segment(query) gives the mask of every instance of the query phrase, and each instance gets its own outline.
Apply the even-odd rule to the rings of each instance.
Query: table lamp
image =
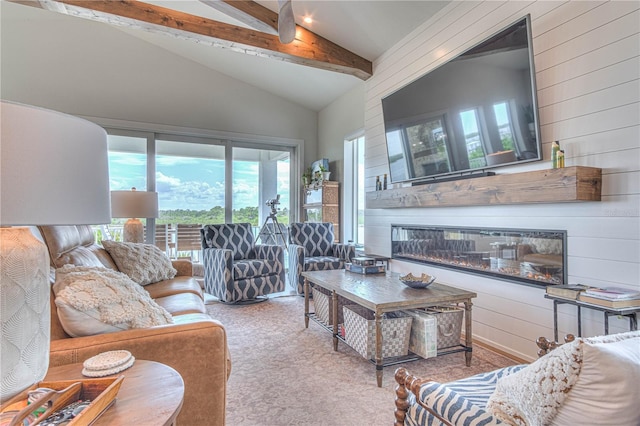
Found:
[[[108,155],[106,133],[102,128],[86,120],[45,109],[2,100],[0,106],[0,319],[1,323],[0,382],[0,401],[5,401],[43,378],[48,370],[50,334],[50,310],[49,257],[45,245],[36,238],[28,226],[41,225],[101,224],[110,222],[108,166]]]
[[[130,218],[124,225],[123,232],[123,241],[128,242],[140,243],[144,242],[144,228],[142,223],[138,218],[158,218],[158,196],[157,192],[137,191],[135,187],[129,191],[111,191],[111,213],[113,218]]]

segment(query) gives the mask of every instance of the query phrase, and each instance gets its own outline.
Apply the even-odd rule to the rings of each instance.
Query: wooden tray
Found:
[[[5,410],[12,405],[26,400],[28,396],[28,392],[40,387],[49,388],[55,390],[62,390],[76,383],[80,383],[81,387],[78,399],[93,401],[89,405],[68,424],[75,426],[84,426],[89,425],[93,422],[114,403],[117,394],[124,379],[124,376],[119,376],[115,378],[95,378],[75,380],[55,381],[44,381],[36,384],[25,390],[0,406],[0,412]],[[74,401],[68,401],[66,405]]]

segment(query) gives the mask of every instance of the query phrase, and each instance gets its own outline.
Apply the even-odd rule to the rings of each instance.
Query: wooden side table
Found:
[[[184,383],[182,377],[171,367],[154,361],[136,360],[133,366],[128,369],[109,377],[125,376],[124,380],[113,405],[106,410],[92,425],[134,425],[139,426],[143,425],[154,426],[161,425],[165,426],[174,425],[183,403],[184,393]],[[82,374],[82,363],[53,367],[49,369],[44,381],[86,379]]]

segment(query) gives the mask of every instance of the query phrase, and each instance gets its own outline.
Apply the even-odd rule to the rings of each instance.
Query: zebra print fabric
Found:
[[[485,410],[486,405],[489,398],[495,390],[496,383],[499,379],[522,369],[526,365],[516,365],[473,376],[444,384],[433,382],[425,383],[420,390],[420,399],[424,405],[429,407],[453,425],[475,426],[496,425],[504,424]],[[430,413],[423,407],[413,401],[405,419],[405,426],[432,426],[442,425],[441,421]]]

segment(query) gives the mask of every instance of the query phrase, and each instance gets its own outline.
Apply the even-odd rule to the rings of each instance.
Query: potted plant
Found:
[[[312,171],[310,167],[306,169],[302,176],[302,182],[304,186],[308,186],[311,183]]]
[[[330,177],[331,172],[328,170],[322,165],[319,166],[322,177],[322,180],[324,180],[328,181]]]

